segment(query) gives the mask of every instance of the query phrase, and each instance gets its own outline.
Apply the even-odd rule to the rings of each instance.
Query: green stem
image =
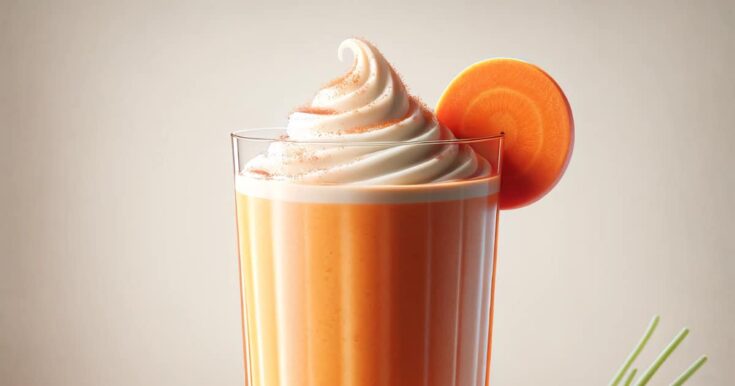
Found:
[[[707,362],[708,358],[705,354],[696,361],[682,374],[670,385],[673,386],[680,386],[684,384],[695,372]]]
[[[613,380],[608,384],[611,386],[616,386],[618,385],[629,368],[645,346],[658,325],[660,317],[657,314],[651,321],[644,334],[632,352],[628,356],[623,364],[616,374],[614,375]]]
[[[646,371],[641,377],[635,386],[645,386],[664,362],[673,352],[689,333],[688,329],[684,327],[677,335],[669,344],[659,355],[654,362]]]
[[[637,370],[636,368],[633,368],[629,374],[624,384],[624,386],[630,386],[636,374]]]

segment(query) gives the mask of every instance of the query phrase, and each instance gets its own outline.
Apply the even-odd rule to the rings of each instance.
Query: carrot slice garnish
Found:
[[[436,114],[440,122],[446,126],[459,138],[468,138],[504,134],[501,189],[499,203],[500,209],[510,209],[525,206],[541,198],[553,188],[565,171],[573,149],[573,120],[570,107],[562,90],[552,78],[537,66],[519,60],[502,58],[486,60],[472,65],[459,74],[446,89],[437,105]]]

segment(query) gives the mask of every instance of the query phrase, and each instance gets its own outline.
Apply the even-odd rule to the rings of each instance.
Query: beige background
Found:
[[[336,61],[337,44],[348,35],[363,35],[377,43],[416,93],[432,106],[449,80],[468,64],[492,56],[520,57],[545,67],[565,89],[575,113],[578,140],[567,174],[555,191],[533,207],[501,214],[493,385],[604,385],[655,312],[664,316],[661,328],[643,358],[645,366],[682,325],[694,331],[653,384],[663,385],[703,352],[712,357],[691,385],[731,385],[735,380],[735,235],[735,71],[735,4],[731,1],[617,1],[604,5],[586,1],[456,3],[302,2],[293,5],[218,1],[1,1],[0,6],[0,182],[0,385],[241,385],[242,373],[229,131],[238,128],[284,124],[288,111],[347,66]]]

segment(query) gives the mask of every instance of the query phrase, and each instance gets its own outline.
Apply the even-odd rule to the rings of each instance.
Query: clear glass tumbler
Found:
[[[282,129],[254,129],[232,133],[234,160],[246,384],[250,386],[486,386],[489,370],[492,326],[497,209],[500,174],[502,137],[417,142],[299,143],[316,147],[355,147],[356,153],[392,150],[401,153],[404,147],[434,155],[447,146],[471,147],[489,163],[489,176],[441,183],[402,185],[370,185],[327,183],[298,183],[248,177],[241,173],[246,163],[275,142],[288,142]]]

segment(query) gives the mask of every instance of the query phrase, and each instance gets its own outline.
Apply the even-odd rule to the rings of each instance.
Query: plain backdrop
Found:
[[[646,366],[683,325],[693,332],[656,377],[654,385],[667,384],[701,353],[711,357],[691,385],[725,386],[735,383],[735,144],[735,1],[511,1],[457,2],[305,1],[293,3],[226,1],[1,1],[0,6],[0,254],[0,384],[4,386],[69,385],[243,385],[243,377],[229,132],[237,128],[284,125],[289,111],[307,100],[317,88],[349,67],[335,58],[340,40],[355,35],[373,40],[403,76],[413,93],[432,106],[448,82],[467,65],[492,56],[518,57],[540,65],[556,78],[571,102],[576,122],[576,146],[567,174],[553,192],[532,207],[501,213],[492,385],[605,385],[656,312],[663,322],[637,366]]]

